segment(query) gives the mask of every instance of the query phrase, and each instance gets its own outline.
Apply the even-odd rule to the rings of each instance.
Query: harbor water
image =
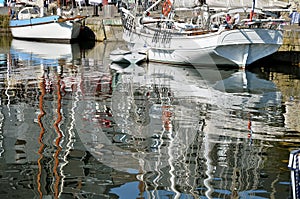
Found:
[[[223,68],[215,66],[179,66],[156,63],[143,63],[139,65],[123,65],[110,63],[109,55],[112,50],[127,47],[123,42],[83,43],[67,44],[41,43],[0,38],[0,85],[1,89],[0,112],[0,198],[119,198],[123,199],[210,198],[272,198],[279,199],[291,197],[291,186],[290,171],[288,167],[289,152],[299,148],[300,138],[300,82],[300,75],[297,63],[281,62],[274,57],[265,59],[244,70],[236,68]]]

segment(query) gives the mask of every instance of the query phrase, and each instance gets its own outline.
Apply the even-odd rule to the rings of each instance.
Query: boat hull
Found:
[[[30,40],[40,40],[45,41],[43,40],[52,41],[69,41],[77,39],[79,35],[81,27],[81,23],[77,20],[67,20],[59,21],[61,20],[59,16],[49,16],[45,17],[35,18],[30,19],[18,20],[10,20],[10,27],[12,35],[14,38]]]
[[[276,52],[282,44],[283,36],[282,31],[278,30],[262,29],[243,29],[227,30],[199,35],[172,34],[171,30],[163,32],[148,31],[144,29],[137,29],[135,31],[125,30],[123,36],[124,40],[128,42],[132,48],[139,49],[147,49],[148,59],[150,61],[178,64],[207,65],[235,65],[242,67],[249,65],[257,60]]]

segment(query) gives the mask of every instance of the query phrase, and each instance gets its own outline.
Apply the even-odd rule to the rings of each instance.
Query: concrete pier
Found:
[[[105,40],[110,41],[121,41],[122,39],[122,34],[123,30],[122,27],[122,23],[120,15],[117,10],[116,6],[112,5],[107,5],[103,7],[103,10],[98,11],[97,16],[93,15],[92,15],[85,19],[85,23],[84,25],[94,33],[94,39],[97,41],[101,42]],[[88,13],[83,13],[83,15],[89,15],[93,12],[91,7],[88,8]]]
[[[94,34],[95,38],[93,38],[97,41],[101,42],[105,40],[110,41],[118,41],[122,40],[122,35],[123,31],[121,19],[120,17],[110,18],[104,19],[106,18],[94,17],[88,17],[85,21],[85,26],[91,30]]]

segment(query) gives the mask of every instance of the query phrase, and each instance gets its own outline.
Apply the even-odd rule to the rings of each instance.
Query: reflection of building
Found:
[[[300,82],[296,80],[290,78],[290,75],[286,75],[282,74],[283,75],[277,76],[275,81],[278,81],[286,83],[286,84],[279,83],[279,87],[282,92],[286,94],[284,95],[290,98],[288,98],[284,99],[285,103],[285,123],[286,127],[292,131],[295,131],[300,132],[300,125],[299,114],[300,114],[299,110],[300,104],[299,100],[300,92],[299,94],[300,88]]]
[[[273,71],[269,68],[264,68],[260,69],[265,71],[263,73],[266,78],[275,83],[278,88],[282,94],[282,100],[284,103],[283,107],[284,115],[284,124],[288,131],[291,131],[291,134],[294,140],[297,138],[292,135],[294,131],[300,132],[299,109],[300,84],[299,79],[299,67],[292,65],[287,67],[283,67],[275,65]]]

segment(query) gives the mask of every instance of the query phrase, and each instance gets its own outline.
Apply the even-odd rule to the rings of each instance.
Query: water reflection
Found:
[[[271,73],[258,68],[252,71],[242,71],[229,69],[197,68],[156,64],[133,65],[127,66],[111,65],[108,53],[123,44],[109,43],[102,43],[90,49],[83,49],[77,44],[66,44],[54,45],[13,40],[10,51],[5,54],[0,70],[0,79],[2,91],[1,100],[1,135],[0,139],[1,185],[0,198],[12,198],[16,197],[29,198],[64,198],[68,197],[81,198],[226,198],[248,198],[252,197],[269,198],[286,198],[289,194],[289,172],[286,167],[289,150],[297,146],[299,141],[299,132],[287,125],[286,118],[293,117],[286,112],[286,103],[299,102],[298,94],[293,95],[293,101],[288,101],[279,80],[267,78]],[[282,73],[273,72],[273,77]]]
[[[43,157],[43,152],[45,144],[43,142],[43,135],[45,134],[45,130],[44,126],[42,122],[42,118],[45,114],[45,112],[43,108],[43,105],[44,97],[46,93],[45,84],[45,80],[44,82],[43,78],[39,85],[40,91],[41,89],[41,94],[39,98],[39,110],[40,112],[38,116],[38,123],[41,129],[40,134],[38,140],[40,147],[38,151],[39,156],[40,156],[38,160],[37,161],[38,167],[37,182],[38,186],[37,189],[41,199],[43,197],[43,193],[41,187],[41,183],[42,169],[43,167],[42,162],[44,155]]]

